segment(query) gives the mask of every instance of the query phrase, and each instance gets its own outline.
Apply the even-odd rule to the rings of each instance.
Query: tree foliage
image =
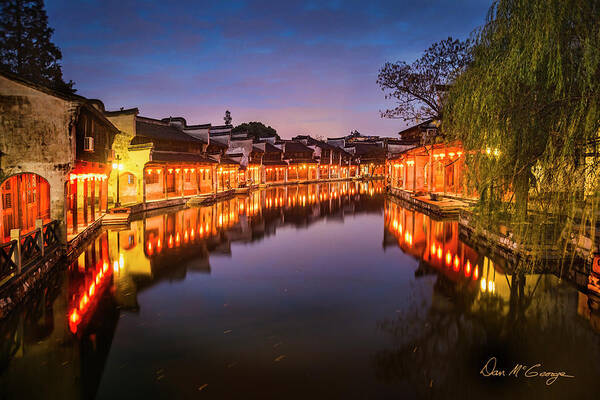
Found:
[[[61,50],[50,41],[54,30],[48,26],[48,20],[44,6],[43,0],[0,0],[0,67],[4,70],[10,72],[30,81],[62,92],[71,93],[75,92],[72,81],[64,83],[60,61],[62,57]]]
[[[275,137],[279,140],[279,137],[276,130],[270,126],[267,126],[260,122],[250,122],[246,123],[243,123],[239,125],[232,129],[232,133],[247,132],[250,138],[252,137],[258,140],[264,138]]]
[[[543,2],[522,0],[497,0],[491,7],[485,24],[476,34],[471,63],[466,71],[453,83],[444,107],[442,127],[445,133],[462,141],[469,153],[467,170],[471,171],[471,182],[483,198],[501,200],[501,194],[514,193],[517,214],[526,216],[531,187],[537,201],[535,205],[545,211],[555,211],[566,204],[547,194],[559,194],[580,198],[596,167],[595,157],[583,157],[587,153],[593,153],[598,134],[600,117],[600,0],[548,0]]]
[[[394,63],[388,62],[380,69],[377,82],[380,87],[385,93],[386,99],[396,99],[396,107],[382,112],[382,117],[389,118],[400,118],[406,120],[413,120],[440,119],[442,115],[444,94],[447,88],[462,71],[469,62],[470,58],[469,48],[470,40],[463,41],[449,37],[446,39],[435,43],[426,50],[422,56],[410,65],[403,61]]]

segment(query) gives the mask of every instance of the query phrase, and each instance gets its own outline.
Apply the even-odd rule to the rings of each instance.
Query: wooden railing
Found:
[[[40,219],[36,221],[36,229],[22,236],[20,229],[15,229],[11,230],[11,241],[0,245],[0,286],[7,282],[13,277],[19,275],[44,257],[50,251],[56,248],[60,244],[59,221],[52,221],[46,224]]]

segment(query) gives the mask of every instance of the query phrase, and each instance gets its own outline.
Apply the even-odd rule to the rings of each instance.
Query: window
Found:
[[[134,183],[134,176],[133,174],[129,174],[127,177],[127,181],[129,185],[133,185]]]
[[[189,171],[188,170],[185,174],[185,182],[190,182],[191,180],[191,172]]]
[[[149,184],[155,184],[159,182],[159,174],[155,172],[154,173],[146,174],[146,183]]]

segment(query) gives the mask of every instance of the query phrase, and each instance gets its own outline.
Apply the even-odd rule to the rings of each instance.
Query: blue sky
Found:
[[[66,80],[73,79],[80,95],[103,100],[108,109],[139,107],[141,115],[158,118],[183,115],[189,123],[222,124],[225,110],[231,110],[234,124],[257,120],[273,126],[285,138],[299,133],[325,136],[341,136],[356,128],[364,134],[392,136],[405,125],[402,121],[381,119],[378,112],[393,104],[385,99],[376,82],[378,70],[385,61],[414,60],[432,43],[450,36],[464,38],[483,23],[491,0],[440,1],[292,1],[175,1],[171,2],[94,0],[69,1],[51,0],[46,2],[50,25],[55,29],[53,40],[63,51],[63,72]]]

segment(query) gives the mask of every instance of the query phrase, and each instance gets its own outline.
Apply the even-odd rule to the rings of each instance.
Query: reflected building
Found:
[[[164,280],[180,280],[185,278],[188,271],[210,273],[210,255],[232,256],[232,243],[248,243],[262,240],[267,237],[275,235],[279,227],[290,226],[303,229],[323,219],[343,219],[345,215],[352,215],[360,213],[380,213],[384,194],[383,180],[370,182],[337,182],[275,187],[250,192],[247,196],[238,196],[207,206],[161,210],[146,213],[123,229],[111,229],[105,232],[108,239],[108,265],[112,267],[115,300],[121,308],[133,311],[140,309],[136,298],[139,292]]]
[[[119,317],[119,311],[111,293],[111,269],[105,266],[108,262],[108,235],[104,233],[82,249],[81,253],[59,272],[52,275],[45,289],[32,297],[0,324],[0,334],[2,346],[0,350],[0,385],[3,394],[18,393],[20,398],[39,398],[41,390],[57,398],[76,398],[91,399],[95,396],[110,349]],[[31,382],[44,382],[43,388]]]
[[[426,304],[410,304],[401,314],[378,322],[378,328],[388,335],[393,345],[374,356],[376,372],[381,380],[408,382],[419,395],[450,397],[464,395],[465,391],[474,396],[489,394],[489,384],[478,372],[488,358],[494,355],[505,364],[541,362],[546,366],[567,369],[582,383],[573,388],[552,389],[562,394],[576,397],[585,394],[587,385],[592,385],[599,371],[597,360],[600,355],[600,347],[584,345],[595,342],[593,336],[600,326],[596,296],[572,289],[579,282],[559,278],[559,272],[533,273],[485,251],[471,246],[466,238],[459,235],[457,220],[436,219],[414,210],[397,199],[386,198],[384,208],[385,221],[383,248],[397,247],[420,262],[415,277],[430,279],[431,284],[420,287],[430,297]],[[520,398],[533,394],[538,387],[519,382],[513,386],[506,384],[504,392]],[[576,349],[577,356],[583,361],[574,366],[572,349]],[[581,324],[582,316],[586,321],[591,330]],[[419,294],[411,293],[409,298],[420,298]],[[591,277],[590,284],[597,282]],[[576,276],[572,273],[564,276]]]

